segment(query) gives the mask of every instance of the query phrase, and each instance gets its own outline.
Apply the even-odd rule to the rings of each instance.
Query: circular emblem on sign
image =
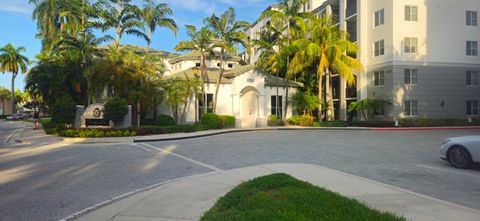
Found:
[[[93,114],[93,116],[99,118],[101,116],[101,112],[99,108],[95,108],[97,109],[94,109]]]

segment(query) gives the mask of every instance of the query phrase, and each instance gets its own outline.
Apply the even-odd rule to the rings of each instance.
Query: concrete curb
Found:
[[[322,128],[300,127],[286,127],[284,128],[276,127],[274,128],[263,128],[241,129],[227,130],[219,131],[215,131],[203,133],[202,134],[190,135],[171,137],[153,137],[157,135],[155,135],[148,137],[143,138],[139,137],[135,137],[133,143],[149,142],[153,142],[170,141],[190,139],[197,138],[213,136],[225,134],[236,133],[250,132],[261,131],[313,131],[311,130],[320,131],[328,131],[351,130],[371,130],[368,128],[357,127],[337,128],[333,127],[327,128]]]

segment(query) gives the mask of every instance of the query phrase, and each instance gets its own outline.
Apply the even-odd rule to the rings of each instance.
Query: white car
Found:
[[[441,158],[451,163],[452,166],[459,168],[468,168],[473,163],[480,163],[480,135],[476,136],[469,136],[449,138],[444,141],[441,147]]]

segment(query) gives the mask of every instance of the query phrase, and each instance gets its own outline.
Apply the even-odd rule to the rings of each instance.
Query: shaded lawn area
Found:
[[[306,182],[300,181],[295,179],[289,175],[280,173],[254,179],[238,186],[230,192],[218,200],[214,207],[203,215],[201,221],[267,221],[271,220],[280,221],[319,221],[360,220],[391,221],[404,221],[407,219],[388,213],[380,212],[365,205],[353,199],[347,198],[322,188],[314,186]]]

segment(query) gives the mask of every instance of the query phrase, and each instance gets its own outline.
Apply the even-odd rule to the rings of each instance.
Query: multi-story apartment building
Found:
[[[479,18],[480,4],[479,0],[310,0],[303,9],[321,15],[332,14],[340,29],[348,31],[350,40],[359,44],[360,51],[357,57],[364,64],[364,73],[358,73],[356,88],[347,88],[344,82],[336,79],[334,94],[337,115],[339,119],[356,118],[355,114],[347,114],[347,107],[350,102],[367,98],[377,98],[389,101],[383,110],[370,114],[374,117],[394,120],[411,117],[446,118],[465,118],[478,117],[480,113],[480,56],[479,52],[480,32]],[[267,23],[258,21],[249,33],[251,38],[255,38],[253,29],[261,29],[260,25]],[[251,60],[256,61],[254,55]]]

